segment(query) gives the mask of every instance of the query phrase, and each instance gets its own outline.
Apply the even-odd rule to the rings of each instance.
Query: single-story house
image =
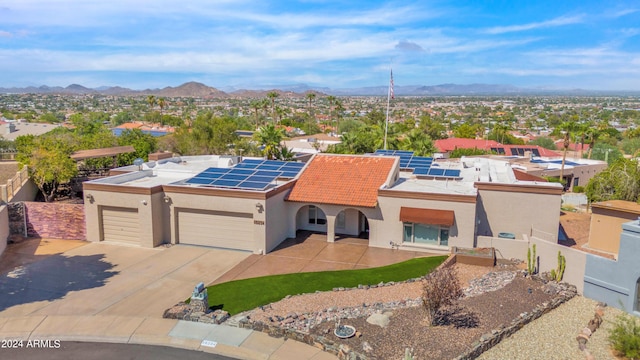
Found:
[[[141,165],[117,169],[116,175],[84,183],[87,240],[117,242],[138,246],[153,247],[168,243],[239,249],[256,253],[267,253],[301,229],[325,233],[330,243],[340,235],[368,238],[369,246],[449,253],[450,247],[475,247],[477,236],[497,236],[506,232],[520,240],[535,230],[557,235],[562,186],[556,183],[517,180],[509,162],[479,157],[437,160],[418,157],[408,152],[387,152],[364,155],[314,154],[308,162],[285,162],[235,156],[188,156],[182,157],[150,156],[154,160]]]

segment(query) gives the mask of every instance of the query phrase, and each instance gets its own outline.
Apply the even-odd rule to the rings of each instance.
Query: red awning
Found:
[[[417,208],[401,207],[400,214],[400,221],[424,224],[451,226],[454,224],[454,212],[449,210],[425,209]]]

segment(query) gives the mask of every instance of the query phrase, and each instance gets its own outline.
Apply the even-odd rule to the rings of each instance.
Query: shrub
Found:
[[[444,267],[436,270],[426,276],[422,295],[423,304],[428,314],[428,320],[432,326],[437,325],[437,315],[439,310],[445,306],[451,305],[463,294],[462,289],[454,268],[448,267]]]
[[[625,314],[618,316],[609,337],[609,341],[614,349],[626,358],[633,359],[640,359],[640,321],[634,317]]]
[[[584,193],[585,188],[583,187],[585,186],[580,186],[578,185],[573,187],[573,192],[576,193]]]

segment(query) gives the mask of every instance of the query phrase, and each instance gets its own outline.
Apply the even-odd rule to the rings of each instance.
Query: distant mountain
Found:
[[[388,93],[388,86],[377,86],[353,88],[341,88],[333,89],[325,87],[314,87],[303,84],[296,84],[266,87],[262,86],[255,86],[251,89],[239,89],[232,87],[226,87],[225,91],[196,82],[189,82],[176,87],[166,87],[162,89],[156,89],[134,90],[117,86],[111,87],[103,86],[92,89],[77,84],[73,84],[66,87],[51,87],[44,85],[39,87],[11,88],[0,88],[0,93],[66,94],[99,94],[117,96],[140,96],[153,95],[161,97],[179,97],[224,98],[232,97],[241,98],[263,98],[271,91],[275,91],[283,98],[301,98],[311,91],[319,96],[327,95],[342,96],[377,96],[386,97]],[[394,86],[394,92],[395,96],[475,96],[492,95],[496,96],[505,95],[553,95],[576,96],[611,95],[638,95],[640,92],[620,91],[597,91],[578,89],[537,88],[526,88],[503,84],[442,84],[427,86],[422,85]]]

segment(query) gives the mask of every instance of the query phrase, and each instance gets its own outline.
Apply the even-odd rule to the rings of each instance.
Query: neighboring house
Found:
[[[514,156],[557,157],[563,155],[559,153],[536,145],[507,145],[501,144],[493,140],[458,138],[437,139],[434,144],[438,153],[447,159],[453,150],[460,149],[479,149],[499,155],[508,156]]]
[[[32,123],[21,121],[12,121],[6,121],[0,122],[0,135],[3,139],[14,141],[18,136],[25,135],[33,135],[38,136],[44,134],[53,130],[61,126],[60,124]]]
[[[554,177],[559,178],[562,171],[567,190],[573,190],[573,186],[586,186],[591,178],[602,171],[607,168],[607,163],[603,161],[579,158],[566,157],[564,165],[564,170],[562,170],[562,157],[526,157],[512,158],[510,161],[514,168],[535,176],[542,177]]]
[[[143,134],[149,134],[155,137],[160,137],[175,132],[174,128],[170,126],[166,126],[159,124],[152,124],[141,122],[131,122],[122,124],[112,129],[112,133],[116,136],[120,136],[124,132],[128,130],[132,130],[136,129],[140,130]]]
[[[591,204],[592,212],[588,247],[592,249],[608,253],[618,256],[620,248],[620,236],[622,232],[622,224],[633,220],[637,220],[640,216],[640,204],[633,202],[621,200],[611,200]]]
[[[640,316],[640,267],[637,260],[640,259],[640,220],[622,223],[622,232],[619,236],[619,248],[616,261],[606,258],[591,254],[587,254],[584,282],[584,296],[604,302],[611,306],[620,308],[630,313]]]
[[[401,156],[316,154],[306,163],[284,162],[228,156],[195,156],[160,159],[137,166],[118,169],[119,175],[84,183],[87,240],[118,242],[147,247],[178,243],[237,249],[266,254],[288,237],[295,237],[298,230],[308,230],[326,233],[328,242],[336,241],[338,235],[366,237],[370,246],[447,253],[452,246],[475,247],[477,236],[497,236],[501,233],[511,233],[519,240],[535,232],[558,234],[561,184],[518,180],[508,162],[483,158],[469,158],[442,161],[413,157],[405,153]],[[412,171],[410,157],[417,164]]]

